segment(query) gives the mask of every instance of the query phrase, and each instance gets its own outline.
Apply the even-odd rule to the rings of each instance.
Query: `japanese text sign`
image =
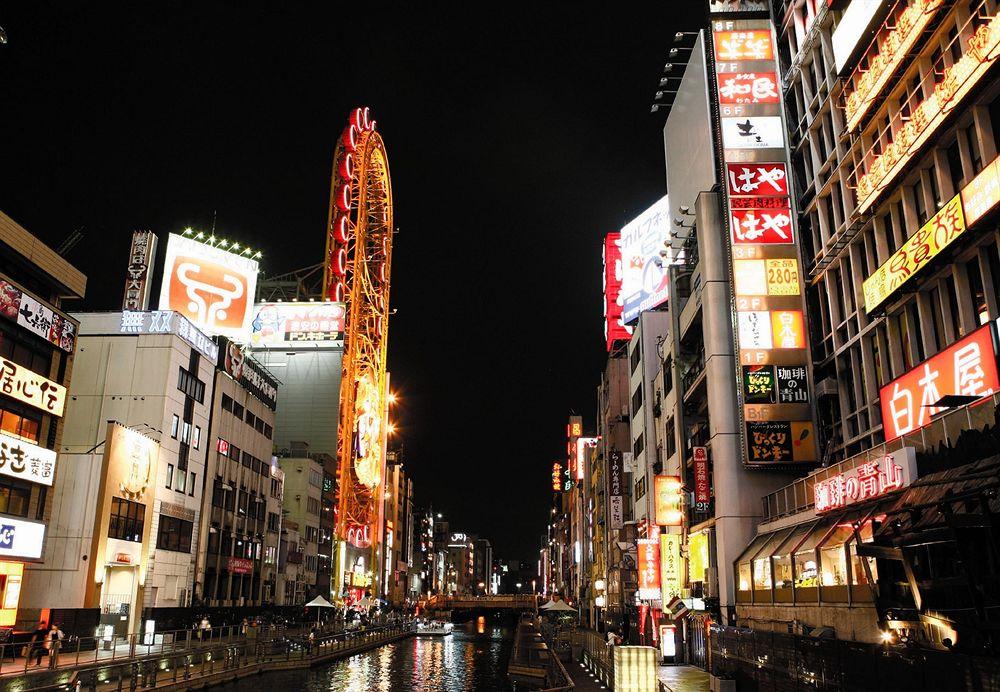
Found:
[[[915,448],[907,447],[877,458],[870,459],[853,468],[815,482],[814,487],[814,502],[816,512],[824,512],[877,498],[910,485],[917,476]]]
[[[702,511],[707,510],[710,502],[710,496],[711,492],[709,475],[708,452],[707,447],[693,447],[692,449],[694,472],[694,501],[697,510]]]
[[[953,395],[983,397],[1000,389],[995,348],[994,323],[989,323],[879,389],[884,435],[887,442],[918,429],[930,422],[931,417],[946,409],[934,406],[944,396]]]
[[[76,332],[76,324],[10,282],[0,279],[0,315],[14,321],[22,327],[67,352],[71,353],[75,350]]]
[[[53,484],[57,453],[53,451],[0,432],[0,474],[49,486]]]
[[[133,236],[129,254],[129,263],[126,274],[126,281],[122,309],[133,311],[143,311],[148,308],[151,284],[151,275],[157,238],[151,231],[135,231]]]
[[[746,421],[748,459],[749,463],[775,463],[816,461],[815,444],[813,426],[811,422],[763,421]]]
[[[714,48],[716,60],[721,61],[772,60],[775,58],[770,30],[722,31],[713,31]]]
[[[657,600],[661,597],[659,539],[637,539],[639,595],[640,600]]]
[[[0,393],[59,417],[63,416],[66,394],[66,388],[22,366],[5,359],[0,359]]]
[[[660,535],[661,582],[662,600],[665,604],[673,598],[680,596],[683,583],[684,561],[681,555],[681,534],[665,533]]]
[[[777,78],[774,72],[747,72],[743,73],[719,73],[717,79],[720,103],[733,105],[771,103],[778,103],[779,99]]]
[[[727,188],[729,196],[778,196],[785,197],[789,194],[786,167],[784,163],[726,163]]]
[[[751,243],[756,244],[790,244],[794,242],[791,213],[786,200],[784,206],[768,209],[753,208],[749,209],[733,208],[731,213],[732,243],[737,244]],[[736,206],[741,200],[733,199],[731,203]]]
[[[620,233],[610,233],[605,237],[604,246],[604,273],[603,277],[604,307],[604,326],[607,350],[611,351],[614,345],[619,342],[628,341],[631,336],[631,328],[626,326],[623,321],[622,277],[623,273],[621,248],[619,247]]]
[[[327,346],[343,346],[346,314],[345,304],[333,302],[275,302],[255,305],[251,326],[250,341],[253,346],[285,346],[306,342]]]
[[[553,462],[551,484],[553,492],[560,492],[562,489],[562,464],[558,462]]]
[[[913,235],[863,283],[863,292],[865,299],[865,310],[869,314],[884,303],[894,292],[908,281],[927,265],[960,235],[967,229],[960,195],[956,195]]]
[[[962,189],[960,194],[966,225],[970,226],[989,212],[1000,202],[1000,158],[997,158]]]

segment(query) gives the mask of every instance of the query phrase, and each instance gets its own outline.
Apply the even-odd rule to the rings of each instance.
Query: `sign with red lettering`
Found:
[[[824,512],[877,498],[910,485],[917,476],[915,449],[910,446],[868,461],[854,468],[814,482],[814,502],[816,512]]]
[[[706,447],[692,447],[694,470],[694,498],[695,506],[698,511],[705,511],[709,508],[710,500],[710,485],[708,463],[708,452]]]
[[[729,196],[788,196],[788,190],[787,171],[784,163],[726,163],[726,174]],[[734,199],[733,206],[741,206]]]
[[[637,539],[638,558],[639,596],[640,600],[656,600],[661,597],[659,540],[655,539]]]
[[[989,323],[889,383],[879,391],[884,435],[887,442],[916,430],[929,423],[932,417],[947,409],[936,405],[944,396],[955,395],[980,398],[1000,390],[995,344],[994,323]]]
[[[767,103],[778,103],[779,99],[777,78],[774,72],[746,72],[742,73],[717,73],[720,103],[731,105],[745,105]]]
[[[249,575],[253,573],[253,561],[245,558],[229,557],[227,561],[227,570],[232,573],[235,574]]]
[[[616,343],[627,342],[631,336],[631,328],[625,325],[623,319],[623,299],[621,294],[623,270],[622,263],[622,254],[619,246],[620,233],[607,233],[604,244],[604,304],[605,332],[607,351],[611,351]]]
[[[733,238],[732,243],[737,244],[790,244],[794,242],[791,215],[786,199],[786,204],[776,209],[752,209],[732,208],[731,213]],[[733,199],[732,204],[738,204],[741,200]]]

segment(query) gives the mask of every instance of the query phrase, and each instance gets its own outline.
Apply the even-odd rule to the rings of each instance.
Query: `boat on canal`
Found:
[[[452,623],[435,620],[429,621],[418,621],[417,626],[417,635],[426,636],[446,636],[453,633],[454,626]]]

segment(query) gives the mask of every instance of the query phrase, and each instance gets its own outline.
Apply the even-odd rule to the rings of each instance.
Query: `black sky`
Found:
[[[664,194],[662,119],[647,112],[675,31],[701,27],[701,0],[648,3],[607,3],[594,12],[577,3],[412,3],[405,9],[362,3],[171,2],[167,3],[4,3],[0,15],[10,43],[0,46],[1,105],[0,208],[53,247],[81,225],[86,237],[67,257],[89,277],[87,309],[115,309],[119,304],[129,237],[139,227],[161,235],[190,226],[209,227],[215,212],[220,235],[263,249],[265,275],[312,265],[322,259],[332,150],[352,106],[370,105],[388,149],[399,232],[394,249],[389,357],[407,460],[419,504],[434,503],[458,529],[493,539],[495,556],[533,558],[546,519],[550,463],[565,452],[565,417],[575,410],[593,427],[598,375],[605,359],[601,322],[600,241]]]

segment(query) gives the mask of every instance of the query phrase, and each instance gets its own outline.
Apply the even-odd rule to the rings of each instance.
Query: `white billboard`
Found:
[[[334,302],[272,302],[257,304],[254,309],[250,327],[250,346],[257,347],[287,346],[298,344],[314,344],[318,346],[343,346],[345,325],[346,307],[344,303]]]
[[[741,149],[784,148],[784,131],[780,116],[743,116],[739,117],[721,117],[721,124],[724,149]]]
[[[622,283],[620,296],[623,302],[622,321],[626,324],[634,323],[642,311],[657,307],[669,298],[669,276],[668,272],[669,258],[660,257],[660,251],[666,251],[670,238],[671,219],[669,197],[665,196],[638,217],[622,228],[620,232],[620,243],[622,259]]]
[[[37,559],[41,557],[43,543],[45,532],[45,525],[41,523],[24,521],[5,516],[0,518],[0,556],[7,557]]]
[[[885,0],[853,0],[844,12],[833,34],[831,40],[834,57],[835,66],[838,73],[843,70],[855,48],[863,38],[867,39],[870,35],[868,31],[876,14],[885,3]]]
[[[159,310],[172,310],[185,316],[198,328],[211,335],[224,335],[240,341],[245,341],[252,313],[259,263],[254,259],[175,234],[170,234],[167,245],[159,303]]]

